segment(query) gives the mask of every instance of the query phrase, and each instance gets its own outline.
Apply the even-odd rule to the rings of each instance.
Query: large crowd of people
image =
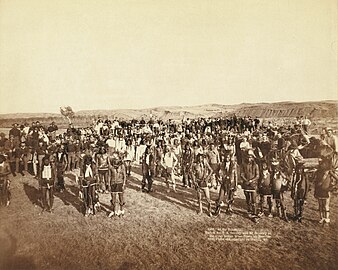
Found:
[[[139,188],[144,192],[154,192],[153,179],[162,179],[166,185],[167,192],[179,192],[176,185],[182,185],[182,188],[195,188],[198,201],[198,214],[203,212],[202,196],[206,199],[208,216],[218,216],[225,206],[225,212],[231,215],[238,186],[244,191],[247,207],[248,217],[256,222],[265,214],[269,217],[278,216],[289,222],[287,207],[284,198],[286,191],[291,190],[291,195],[294,202],[294,218],[301,222],[304,204],[309,188],[309,180],[306,162],[307,158],[317,158],[319,163],[314,168],[313,181],[315,189],[314,195],[318,199],[320,218],[319,223],[330,223],[329,211],[330,193],[333,189],[337,179],[336,162],[337,145],[332,129],[324,128],[319,138],[309,136],[309,129],[311,122],[307,117],[296,119],[293,123],[278,125],[272,122],[262,123],[259,118],[233,116],[226,118],[213,118],[185,119],[181,121],[141,120],[122,121],[98,118],[90,126],[75,128],[71,123],[66,131],[60,132],[54,121],[47,127],[38,122],[26,123],[20,126],[16,122],[7,135],[0,133],[0,170],[1,186],[7,195],[4,202],[7,206],[10,201],[10,174],[14,177],[20,173],[23,177],[29,173],[35,176],[39,183],[43,211],[53,211],[54,192],[63,192],[65,188],[64,176],[66,171],[74,171],[76,175],[85,215],[93,214],[100,209],[99,193],[111,193],[112,210],[108,217],[124,215],[126,180],[131,176],[132,168],[140,166],[142,173],[142,181]],[[220,192],[213,210],[210,194],[210,188]]]

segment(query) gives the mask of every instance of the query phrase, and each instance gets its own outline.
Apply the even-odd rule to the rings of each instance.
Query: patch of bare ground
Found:
[[[126,215],[122,218],[107,218],[111,209],[109,193],[100,196],[103,208],[96,216],[84,217],[81,211],[81,203],[78,197],[78,189],[70,174],[66,179],[66,193],[56,193],[54,213],[44,213],[40,215],[39,197],[37,180],[30,176],[12,178],[12,203],[8,208],[0,207],[0,269],[337,269],[337,234],[338,198],[333,196],[331,202],[331,224],[324,226],[318,224],[317,204],[312,191],[305,206],[303,223],[287,223],[277,218],[263,217],[257,225],[246,217],[246,209],[243,197],[240,190],[235,202],[235,214],[231,217],[223,213],[217,218],[207,216],[206,212],[202,215],[197,215],[197,201],[195,191],[178,186],[178,193],[167,193],[162,179],[157,178],[154,188],[155,192],[149,194],[140,192],[140,167],[135,167],[129,180],[125,194],[126,202]],[[271,238],[266,241],[210,241],[206,233],[210,228],[235,229],[250,232],[265,230],[271,233]],[[288,192],[287,197],[288,213],[292,213],[292,203]],[[218,192],[212,191],[212,199],[216,200]]]

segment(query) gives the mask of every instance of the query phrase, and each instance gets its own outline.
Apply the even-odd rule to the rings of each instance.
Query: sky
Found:
[[[209,0],[137,0],[133,1],[123,0],[71,0],[0,0],[0,113],[45,112],[59,112],[59,107],[69,105],[74,111],[96,109],[134,109],[162,106],[187,106],[213,103],[222,104],[231,104],[265,102],[338,100],[337,75],[337,0]]]

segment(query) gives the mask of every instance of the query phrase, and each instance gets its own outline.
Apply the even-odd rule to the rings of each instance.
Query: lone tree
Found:
[[[65,107],[60,107],[60,110],[61,114],[67,118],[69,122],[69,124],[72,124],[71,118],[74,117],[75,113],[74,112],[70,106],[63,106]]]

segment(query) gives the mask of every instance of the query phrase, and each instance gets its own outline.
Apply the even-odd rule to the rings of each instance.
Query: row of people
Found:
[[[154,176],[162,175],[166,180],[168,188],[170,181],[173,185],[173,190],[176,191],[175,174],[183,176],[183,186],[196,186],[194,170],[198,154],[203,154],[212,171],[214,183],[221,183],[221,166],[226,158],[237,160],[238,165],[244,171],[240,173],[241,179],[246,179],[245,168],[250,159],[249,150],[258,162],[259,176],[263,170],[264,161],[271,172],[273,166],[272,162],[273,158],[279,161],[288,153],[296,160],[300,157],[299,149],[309,142],[309,138],[301,131],[291,130],[282,134],[279,128],[275,129],[258,130],[241,133],[231,132],[227,130],[213,134],[208,132],[195,134],[189,132],[183,133],[167,131],[157,135],[145,133],[141,134],[124,132],[118,134],[108,133],[107,137],[90,128],[80,129],[69,128],[66,133],[56,136],[55,140],[45,141],[40,139],[37,146],[33,143],[28,147],[31,158],[26,158],[33,166],[37,163],[35,174],[40,176],[44,156],[51,153],[57,153],[56,163],[61,168],[56,173],[60,190],[64,189],[62,173],[67,169],[71,170],[80,167],[81,156],[87,151],[93,151],[92,157],[97,167],[99,190],[109,192],[109,157],[116,151],[122,152],[125,165],[126,175],[130,175],[131,162],[136,160],[136,164],[142,163],[143,176],[142,189],[151,192],[152,188],[152,180]],[[22,151],[6,142],[4,147],[9,163],[13,164],[13,152],[15,159],[15,170],[23,163],[24,170],[28,169],[24,158],[16,153]],[[255,215],[256,209],[252,210],[255,196],[248,188],[246,195],[248,206]],[[332,130],[328,130],[323,142],[329,142],[328,138],[332,137]],[[19,146],[24,148],[26,143],[30,141],[28,136],[26,141]],[[14,144],[13,137],[8,140]],[[330,147],[335,149],[335,145],[331,143]],[[226,191],[222,192],[231,197]],[[222,204],[220,199],[218,205]]]

